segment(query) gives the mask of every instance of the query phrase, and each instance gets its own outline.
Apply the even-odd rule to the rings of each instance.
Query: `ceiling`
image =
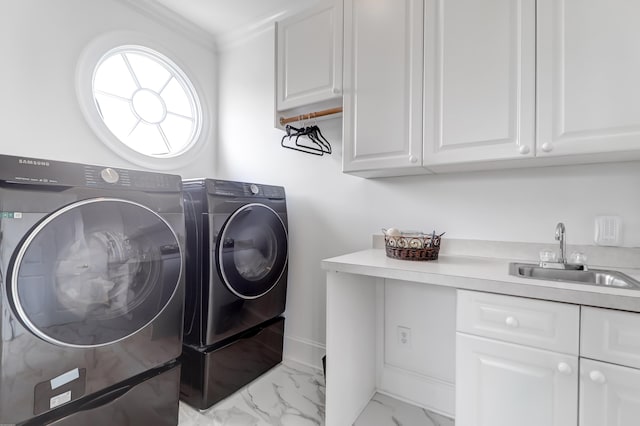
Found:
[[[212,35],[216,38],[225,37],[236,32],[240,32],[265,22],[272,21],[279,17],[284,16],[318,2],[318,0],[152,0],[156,3],[180,15]]]

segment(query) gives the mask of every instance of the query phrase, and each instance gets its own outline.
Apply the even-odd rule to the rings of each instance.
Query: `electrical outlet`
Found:
[[[402,326],[398,326],[397,329],[397,340],[399,345],[405,347],[410,347],[411,345],[411,329],[407,327]]]
[[[595,220],[594,240],[597,245],[602,246],[620,246],[622,233],[621,231],[622,221],[619,216],[597,216]]]

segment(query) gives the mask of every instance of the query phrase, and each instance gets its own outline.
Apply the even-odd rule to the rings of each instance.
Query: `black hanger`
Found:
[[[325,153],[331,154],[332,152],[331,146],[328,140],[324,136],[321,132],[320,128],[314,124],[310,129],[310,137],[322,146]]]
[[[318,152],[322,155],[326,153],[325,148],[314,136],[312,127],[305,127],[297,134],[295,141],[296,146]],[[299,143],[300,136],[306,136],[306,140],[311,142],[316,146],[311,146],[304,144]],[[305,138],[301,139],[305,141]]]
[[[281,146],[298,151],[320,156],[332,153],[331,146],[329,142],[324,136],[317,125],[309,126],[299,128],[289,125],[285,125],[285,134],[281,141]],[[294,144],[285,144],[286,140],[290,141],[295,137]],[[306,140],[310,142],[314,145],[312,146],[303,142]]]
[[[306,129],[302,128],[297,128],[290,125],[286,125],[285,130],[285,134],[281,140],[281,146],[285,148],[294,150],[314,155],[320,156],[324,155],[324,150],[299,144],[297,139],[302,135],[306,135]],[[295,137],[295,145],[288,145],[284,143],[287,138],[290,142],[293,137]]]

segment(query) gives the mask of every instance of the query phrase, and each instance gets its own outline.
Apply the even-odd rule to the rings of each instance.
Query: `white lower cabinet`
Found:
[[[456,426],[640,426],[640,314],[620,311],[487,293],[458,290],[457,302],[456,377]],[[581,347],[576,346],[578,333]]]
[[[457,333],[456,366],[456,426],[563,426],[578,425],[578,357],[465,334]]]
[[[583,307],[581,315],[581,357],[580,406],[580,426],[637,426],[640,422],[640,315],[635,313],[588,307]]]
[[[581,325],[580,356],[587,358],[640,369],[640,314],[637,313],[590,307],[581,307]]]
[[[637,426],[640,422],[640,370],[582,358],[580,362],[580,426]]]
[[[579,334],[580,308],[576,305],[472,291],[457,290],[456,387],[456,426],[578,426],[579,352]]]

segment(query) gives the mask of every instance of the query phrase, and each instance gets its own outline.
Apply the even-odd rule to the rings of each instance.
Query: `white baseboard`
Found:
[[[389,365],[385,365],[382,372],[379,387],[380,392],[396,398],[430,410],[440,414],[453,418],[455,414],[455,385],[441,380],[421,375]]]
[[[283,358],[315,369],[322,369],[322,358],[326,353],[326,346],[321,343],[298,337],[284,335],[284,343]]]

